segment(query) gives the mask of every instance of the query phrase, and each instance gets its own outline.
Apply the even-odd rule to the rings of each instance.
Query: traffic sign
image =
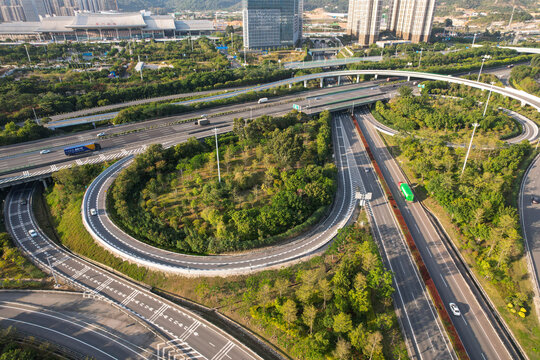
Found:
[[[293,105],[293,109],[301,112],[302,108],[300,105],[294,104]]]

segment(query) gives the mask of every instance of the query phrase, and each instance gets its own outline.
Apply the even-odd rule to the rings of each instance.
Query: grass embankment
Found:
[[[454,224],[450,215],[434,198],[430,197],[427,190],[422,184],[422,180],[415,175],[411,168],[410,161],[401,153],[395,138],[385,135],[381,135],[392,154],[399,162],[405,173],[414,187],[416,198],[424,204],[439,220],[441,224],[480,284],[524,350],[531,359],[540,359],[540,327],[536,313],[540,309],[535,309],[531,302],[530,311],[524,319],[511,312],[507,306],[508,301],[501,293],[500,285],[491,281],[480,273],[479,266],[477,260],[478,253],[471,248],[467,246],[467,241],[459,227]],[[532,286],[525,256],[523,255],[513,259],[509,265],[509,275],[519,292],[526,294],[532,294]],[[517,208],[517,196],[524,172],[537,153],[532,153],[521,163],[513,181],[511,190],[506,200],[512,207]]]
[[[2,288],[21,289],[34,289],[51,288],[51,283],[47,275],[25,258],[20,250],[14,244],[9,234],[7,233],[4,221],[3,206],[0,209],[0,280]],[[0,204],[3,204],[5,197],[5,193],[0,191]]]
[[[103,263],[150,286],[170,292],[218,310],[262,337],[295,359],[325,359],[329,356],[348,353],[355,358],[369,357],[371,351],[387,358],[406,358],[406,349],[400,333],[391,300],[391,275],[382,268],[382,263],[367,228],[357,226],[342,233],[331,248],[322,255],[284,269],[261,272],[253,275],[194,279],[152,271],[129,264],[112,255],[96,244],[84,228],[80,214],[83,191],[73,196],[67,204],[61,204],[58,188],[54,187],[46,191],[45,198],[51,213],[45,214],[55,223],[56,235],[63,245],[84,256]],[[313,326],[310,332],[306,308],[314,314]],[[39,222],[47,221],[42,213]]]
[[[30,336],[26,336],[18,332],[14,327],[10,326],[8,328],[0,330],[0,359],[5,360],[19,359],[30,360],[51,360],[64,359],[68,358],[68,355],[63,353],[52,344],[45,342],[41,342]]]

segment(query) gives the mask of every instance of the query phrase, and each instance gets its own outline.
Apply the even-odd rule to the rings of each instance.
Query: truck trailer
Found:
[[[101,149],[101,147],[99,143],[92,142],[90,143],[82,144],[64,148],[64,151],[65,155],[70,156],[77,155],[89,152],[97,151]]]

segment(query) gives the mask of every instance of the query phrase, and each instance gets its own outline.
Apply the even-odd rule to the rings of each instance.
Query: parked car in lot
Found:
[[[28,232],[31,237],[37,237],[37,233],[34,229],[30,229],[32,230],[28,230],[30,231]]]
[[[449,303],[449,306],[454,316],[460,316],[461,314],[461,313],[458,307],[455,303]]]

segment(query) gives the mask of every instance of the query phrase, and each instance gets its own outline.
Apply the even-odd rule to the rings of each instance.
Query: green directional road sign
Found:
[[[293,105],[293,109],[299,111],[301,111],[302,107],[300,105],[294,104]]]

